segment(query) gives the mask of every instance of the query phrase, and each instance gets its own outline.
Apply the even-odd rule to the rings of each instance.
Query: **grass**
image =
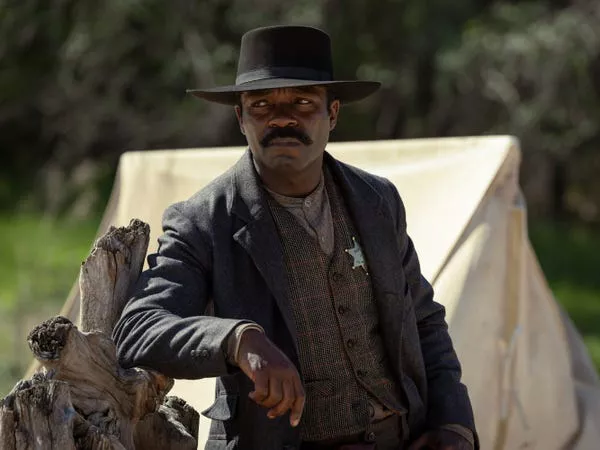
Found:
[[[561,225],[551,225],[547,223],[538,223],[530,226],[530,238],[550,286],[558,302],[564,307],[582,335],[596,367],[600,372],[600,231],[579,226]]]
[[[26,343],[26,336],[33,326],[58,313],[78,275],[79,264],[87,256],[96,231],[98,220],[75,223],[66,221],[46,220],[38,217],[0,215],[0,397],[6,395],[17,380],[21,378],[30,360],[31,355]],[[600,369],[600,266],[600,232],[574,226],[561,226],[538,222],[530,227],[530,237],[550,285],[557,299],[565,308],[582,334],[596,366]]]
[[[98,221],[75,222],[59,221],[30,216],[0,215],[0,397],[4,396],[22,376],[32,357],[26,342],[26,335],[36,324],[58,313],[78,275],[79,266],[88,253],[96,232]]]

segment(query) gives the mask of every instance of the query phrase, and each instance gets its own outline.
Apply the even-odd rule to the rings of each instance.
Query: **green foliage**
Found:
[[[433,110],[434,128],[443,127],[445,135],[510,134],[518,136],[524,152],[523,187],[533,212],[561,218],[574,217],[586,221],[599,221],[600,185],[596,175],[600,162],[597,150],[600,146],[600,25],[600,2],[577,2],[559,9],[548,2],[498,2],[478,17],[473,17],[464,29],[460,45],[438,52],[435,103]]]
[[[522,140],[524,152],[524,189],[532,211],[600,222],[600,184],[598,180],[600,135],[600,9],[597,1],[534,0],[520,1],[465,0],[461,2],[405,0],[302,0],[293,2],[229,0],[185,1],[62,0],[49,6],[44,0],[9,0],[0,4],[0,150],[6,155],[0,168],[0,208],[47,212],[56,216],[76,204],[78,211],[100,209],[106,198],[93,198],[116,167],[119,155],[125,150],[244,144],[230,108],[199,101],[185,95],[185,88],[231,83],[234,79],[240,36],[250,28],[283,22],[319,26],[331,33],[337,77],[379,79],[384,89],[370,99],[344,109],[333,139],[338,140],[381,139],[473,134],[512,133]]]

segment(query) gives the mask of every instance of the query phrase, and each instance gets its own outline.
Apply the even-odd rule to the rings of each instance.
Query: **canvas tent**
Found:
[[[396,184],[406,205],[409,231],[420,257],[423,273],[434,285],[437,300],[446,306],[450,331],[463,366],[464,378],[473,402],[482,449],[504,450],[525,449],[573,449],[588,450],[600,448],[600,383],[580,337],[554,300],[528,240],[525,209],[518,185],[520,154],[517,140],[509,137],[484,137],[343,143],[330,143],[327,150],[341,160],[388,178]],[[121,158],[114,190],[99,232],[103,233],[109,225],[126,225],[132,217],[149,222],[151,228],[150,252],[155,250],[162,212],[171,203],[188,197],[233,164],[243,151],[242,147],[125,153]],[[201,412],[213,401],[214,380],[177,381],[173,393],[182,397]],[[63,314],[74,320],[78,314],[77,292],[65,304]],[[201,418],[199,448],[203,448],[209,421]]]

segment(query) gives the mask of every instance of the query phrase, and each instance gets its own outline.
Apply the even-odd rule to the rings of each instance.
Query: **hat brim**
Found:
[[[207,89],[190,89],[186,91],[199,98],[218,103],[229,105],[235,105],[239,103],[240,93],[245,92],[270,89],[311,86],[322,86],[327,88],[338,99],[343,103],[348,103],[360,100],[369,96],[379,89],[381,83],[373,81],[319,81],[295,79],[277,78],[271,79],[263,79],[240,84]]]

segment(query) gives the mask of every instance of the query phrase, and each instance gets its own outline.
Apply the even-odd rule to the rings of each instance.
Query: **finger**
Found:
[[[282,380],[275,378],[271,376],[269,380],[269,390],[268,395],[260,404],[265,407],[272,408],[279,404],[282,400],[283,396]]]
[[[286,413],[292,406],[294,402],[295,396],[295,391],[291,380],[285,380],[283,383],[283,393],[281,402],[274,407],[268,412],[267,416],[271,419],[282,415]]]
[[[295,396],[290,415],[290,423],[292,427],[296,427],[300,422],[302,415],[305,403],[305,392],[303,387],[301,383],[297,377],[294,383]]]
[[[265,398],[267,398],[269,394],[269,382],[268,375],[263,371],[259,371],[255,373],[254,387],[254,391],[250,392],[249,397],[254,401],[259,404],[263,402]]]

